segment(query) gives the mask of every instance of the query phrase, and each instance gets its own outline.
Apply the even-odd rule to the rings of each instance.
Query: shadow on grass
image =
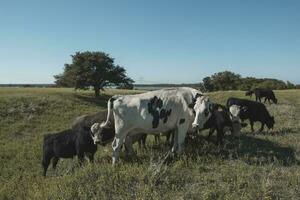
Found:
[[[98,106],[102,107],[106,107],[107,106],[107,102],[108,100],[111,96],[103,94],[102,94],[98,97],[97,97],[90,95],[83,95],[75,94],[74,96],[81,101],[87,102],[87,103]]]
[[[217,139],[212,137],[209,143],[204,136],[198,135],[192,140],[188,140],[186,152],[187,156],[194,158],[198,156],[212,156],[221,157],[222,159],[235,160],[241,160],[245,162],[250,165],[261,165],[278,164],[284,166],[299,165],[300,163],[296,158],[295,152],[293,148],[289,147],[283,147],[278,144],[268,140],[262,139],[252,136],[243,135],[239,139],[235,139],[230,136],[226,136],[224,142],[224,146],[217,146],[211,141],[215,141]]]

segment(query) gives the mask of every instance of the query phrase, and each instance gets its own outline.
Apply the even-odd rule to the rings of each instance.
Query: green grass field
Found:
[[[300,199],[300,90],[275,91],[279,101],[277,105],[267,105],[268,110],[275,116],[275,128],[258,135],[250,133],[250,128],[243,129],[243,135],[237,140],[232,139],[230,135],[226,136],[223,148],[219,148],[212,142],[206,141],[207,132],[203,132],[187,145],[185,153],[180,157],[167,164],[162,162],[162,158],[168,150],[164,145],[156,145],[153,141],[153,136],[148,137],[147,150],[139,150],[135,144],[138,160],[125,161],[122,154],[120,162],[116,167],[111,167],[111,149],[110,145],[98,148],[94,165],[86,161],[83,167],[79,167],[76,159],[66,159],[60,161],[55,172],[50,166],[46,178],[42,177],[41,158],[42,142],[44,134],[60,131],[69,128],[71,123],[77,116],[98,111],[106,108],[106,100],[113,94],[124,94],[130,91],[116,90],[107,91],[99,98],[95,99],[90,91],[76,92],[70,89],[0,88],[0,199],[231,199]],[[238,91],[218,92],[208,94],[212,100],[224,104],[229,96],[244,97],[244,92]]]

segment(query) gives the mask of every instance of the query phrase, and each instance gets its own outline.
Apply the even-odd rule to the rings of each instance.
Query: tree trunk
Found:
[[[100,93],[100,88],[96,86],[94,86],[95,97],[99,97]]]

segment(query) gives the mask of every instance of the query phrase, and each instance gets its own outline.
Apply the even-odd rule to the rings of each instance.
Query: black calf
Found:
[[[223,106],[219,104],[213,104],[212,114],[211,116],[204,125],[203,130],[206,129],[210,129],[208,137],[209,140],[211,136],[216,129],[217,131],[217,144],[223,144],[223,139],[225,132],[224,128],[226,127],[230,127],[232,130],[232,122],[230,118],[230,114],[228,110]]]
[[[84,156],[87,156],[92,163],[93,161],[95,153],[98,147],[94,144],[92,139],[90,130],[86,130],[85,132],[77,132],[73,130],[69,129],[55,134],[48,134],[44,136],[43,151],[43,156],[42,165],[44,170],[42,175],[46,176],[46,173],[51,160],[52,158],[52,163],[54,170],[60,158],[73,158],[76,154],[81,165],[84,160]]]

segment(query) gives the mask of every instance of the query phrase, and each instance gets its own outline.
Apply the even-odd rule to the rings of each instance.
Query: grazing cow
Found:
[[[234,105],[230,106],[229,110],[226,107],[219,104],[214,104],[213,107],[212,115],[211,116],[204,125],[203,129],[210,129],[208,137],[208,140],[216,129],[217,131],[217,144],[223,144],[223,137],[225,133],[225,129],[227,126],[231,130],[233,135],[237,138],[240,134],[241,126],[239,115],[240,111],[240,106]]]
[[[60,158],[72,158],[77,155],[80,165],[84,160],[84,154],[88,157],[91,162],[93,162],[94,157],[97,147],[93,142],[91,131],[88,129],[83,132],[75,131],[71,129],[68,129],[55,134],[48,134],[44,136],[43,150],[43,154],[42,165],[44,170],[43,175],[46,176],[46,173],[51,160],[52,158],[52,163],[54,170]]]
[[[175,130],[175,139],[172,152],[180,154],[183,149],[183,145],[187,132],[193,128],[202,128],[207,119],[210,117],[211,111],[211,103],[208,97],[204,96],[200,91],[190,88],[183,87],[179,88],[173,88],[154,91],[141,94],[120,96],[113,96],[108,102],[108,111],[107,120],[100,125],[100,129],[96,130],[94,138],[93,139],[96,144],[101,133],[102,129],[106,128],[108,125],[113,113],[115,130],[116,134],[112,145],[113,151],[112,163],[114,164],[118,160],[120,148],[121,147],[127,135],[133,135],[141,132],[149,134],[157,134]],[[131,151],[130,139],[125,141],[125,146]]]
[[[93,114],[85,115],[78,117],[74,120],[71,127],[74,131],[78,131],[83,132],[88,128],[89,130],[92,126],[92,125],[100,121],[105,121],[107,116],[107,110],[103,110]],[[101,135],[101,140],[97,143],[99,144],[103,146],[104,146],[113,140],[115,133],[114,125],[110,125],[105,129],[104,129]],[[133,142],[138,142],[140,148],[145,147],[146,140],[147,136],[146,134],[140,134],[136,136],[135,135],[132,139]],[[97,126],[95,126],[94,131],[95,129]]]
[[[246,90],[245,96],[250,96],[252,99],[252,96],[254,92],[251,90],[247,91]]]
[[[271,103],[270,99],[271,101],[272,99],[273,103],[277,104],[278,101],[276,97],[275,96],[274,92],[270,89],[264,89],[256,88],[256,89],[249,91],[247,91],[245,95],[248,96],[252,97],[253,92],[254,93],[256,98],[256,102],[257,101],[261,102],[261,98],[265,97],[264,103],[268,100],[269,103]]]
[[[264,104],[250,100],[235,98],[232,97],[227,100],[227,107],[229,107],[233,105],[237,105],[242,107],[240,114],[241,121],[242,120],[244,120],[249,119],[251,127],[252,132],[254,132],[253,126],[255,121],[259,121],[261,124],[260,132],[263,131],[265,124],[269,129],[273,128],[275,121],[274,122],[274,117],[270,115]]]

